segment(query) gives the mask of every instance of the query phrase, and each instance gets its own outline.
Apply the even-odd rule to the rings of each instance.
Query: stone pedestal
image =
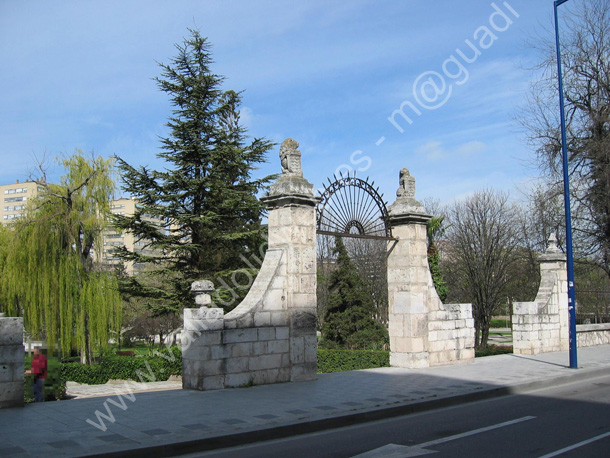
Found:
[[[24,364],[25,352],[23,342],[23,318],[5,317],[0,317],[0,408],[24,406]]]

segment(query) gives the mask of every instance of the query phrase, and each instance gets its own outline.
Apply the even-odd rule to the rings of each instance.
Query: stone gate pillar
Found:
[[[301,166],[301,155],[296,140],[288,139],[281,144],[280,153],[282,175],[270,188],[269,196],[260,199],[268,206],[268,250],[282,250],[285,257],[283,264],[286,273],[276,279],[276,283],[282,283],[284,294],[281,300],[283,312],[273,319],[271,324],[278,325],[277,319],[289,321],[280,323],[289,326],[291,381],[312,380],[316,378],[317,368],[317,338],[316,334],[317,308],[316,289],[317,283],[316,260],[316,205],[318,200],[314,195],[314,186],[303,177]]]
[[[398,240],[394,243],[390,243],[387,264],[387,270],[389,313],[390,361],[391,366],[411,368],[429,367],[428,336],[428,294],[429,296],[426,226],[431,216],[426,214],[423,205],[415,199],[415,180],[406,169],[402,169],[400,175],[400,185],[397,192],[397,199],[388,209],[393,236]]]
[[[443,304],[436,291],[429,268],[427,253],[427,223],[432,217],[426,213],[422,204],[415,199],[415,180],[405,167],[400,171],[400,185],[397,191],[397,200],[389,207],[388,212],[393,235],[398,241],[388,244],[387,278],[388,284],[390,355],[390,366],[409,368],[419,368],[437,365],[471,361],[474,357],[474,325],[471,304]]]
[[[548,241],[547,250],[539,257],[540,267],[540,283],[537,295],[533,302],[514,302],[513,307],[512,323],[513,327],[513,353],[518,354],[534,354],[557,351],[564,351],[569,349],[568,283],[566,265],[566,257],[561,251],[557,244],[556,236],[552,234]]]

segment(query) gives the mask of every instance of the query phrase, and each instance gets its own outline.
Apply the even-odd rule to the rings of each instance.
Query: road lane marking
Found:
[[[534,416],[526,416],[521,418],[477,429],[463,433],[435,440],[420,444],[417,446],[423,448],[432,446],[440,444],[446,442],[459,439],[473,435],[508,426],[537,418]]]
[[[544,455],[538,458],[551,458],[566,452],[583,446],[604,438],[610,436],[610,431],[581,442],[572,445],[548,454]]]
[[[351,458],[375,458],[382,457],[386,458],[401,457],[413,457],[425,455],[437,452],[430,450],[426,450],[427,448],[447,442],[493,430],[534,419],[537,418],[534,416],[526,416],[517,419],[469,431],[455,435],[442,438],[412,446],[404,446],[393,444],[388,444],[385,446],[357,455]]]

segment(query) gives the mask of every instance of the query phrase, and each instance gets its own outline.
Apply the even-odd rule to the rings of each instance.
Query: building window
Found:
[[[4,202],[14,202],[25,201],[26,199],[26,197],[10,197],[4,199]]]
[[[15,206],[5,206],[4,209],[5,212],[14,211],[20,211],[25,209],[25,206],[23,205],[17,205]]]
[[[27,188],[10,188],[12,189],[8,189],[4,190],[4,194],[12,194],[27,193]]]

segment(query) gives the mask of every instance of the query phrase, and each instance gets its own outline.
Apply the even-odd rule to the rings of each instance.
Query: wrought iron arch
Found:
[[[321,200],[317,208],[317,234],[347,237],[393,240],[386,203],[383,199],[383,194],[379,192],[379,188],[374,188],[374,182],[368,183],[368,177],[364,180],[357,178],[354,171],[354,176],[348,175],[334,176],[335,181],[324,185],[324,189],[320,196]]]

